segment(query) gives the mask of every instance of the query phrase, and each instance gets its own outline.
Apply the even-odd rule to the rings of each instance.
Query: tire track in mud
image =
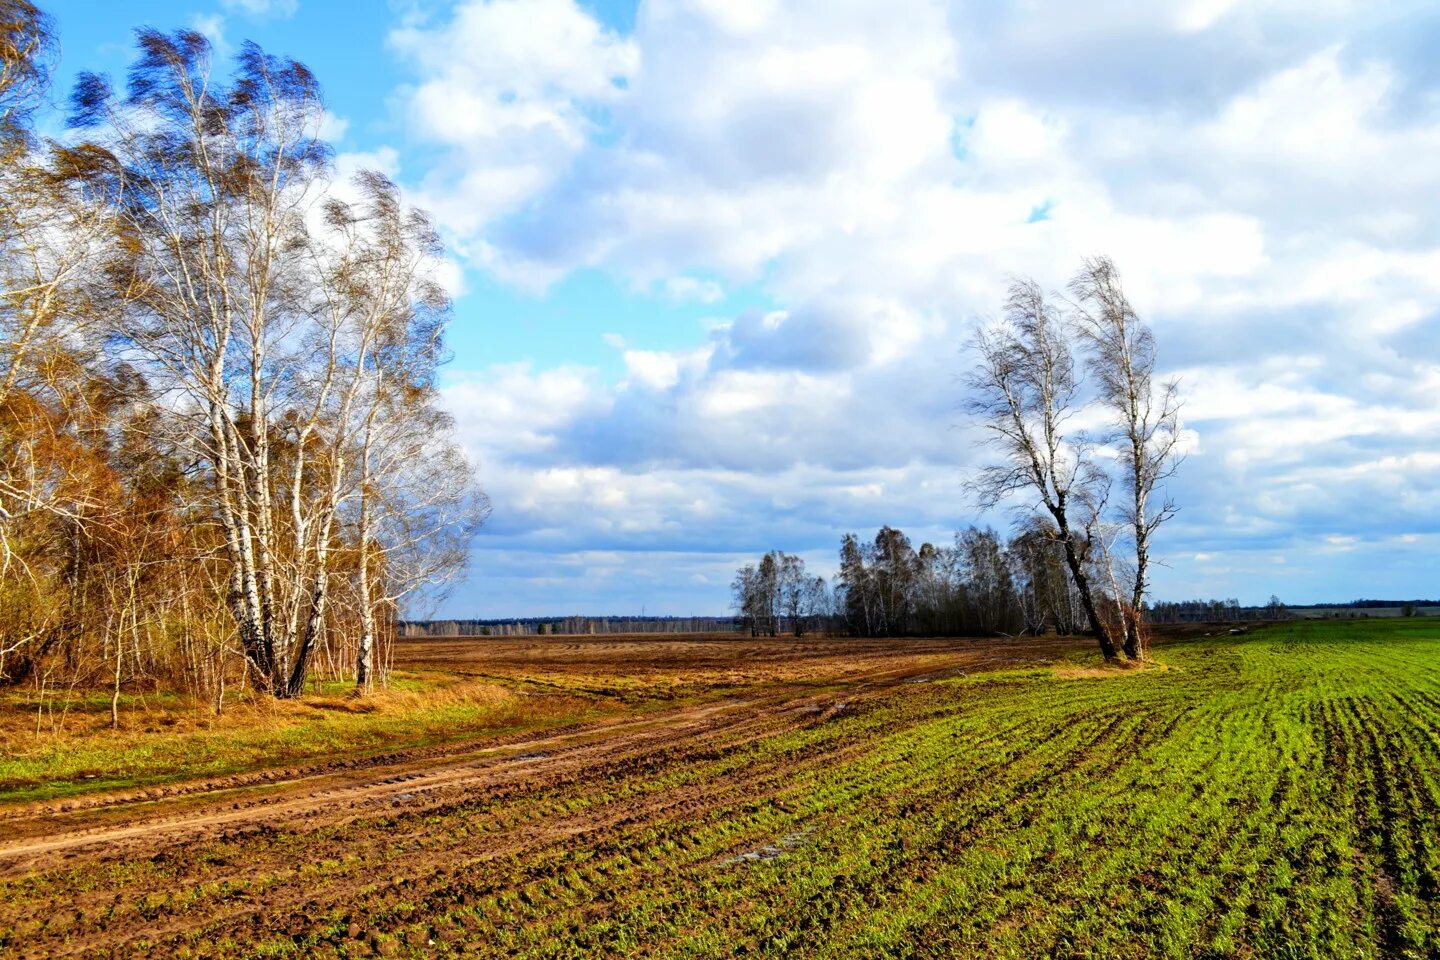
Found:
[[[533,763],[551,773],[563,759],[595,760],[610,750],[625,750],[690,738],[714,716],[746,711],[797,711],[890,688],[1016,664],[1012,656],[987,656],[952,668],[900,669],[837,684],[823,693],[806,684],[741,699],[728,698],[623,720],[577,725],[543,733],[408,748],[368,757],[277,769],[67,800],[50,800],[0,810],[0,878],[12,877],[52,862],[56,855],[96,846],[163,836],[164,844],[202,838],[225,828],[296,819],[322,818],[339,804],[346,810],[406,793],[411,799],[449,787],[489,787],[505,781],[515,762]]]
[[[80,809],[68,810],[51,801],[0,816],[0,878],[13,878],[104,846],[103,859],[127,859],[142,854],[150,840],[159,848],[286,823],[303,824],[306,830],[347,820],[391,814],[399,797],[405,813],[422,813],[442,800],[529,779],[555,783],[584,768],[649,756],[640,766],[658,769],[672,765],[674,758],[660,756],[670,745],[683,744],[690,753],[704,743],[704,738],[732,726],[760,724],[752,739],[774,734],[775,720],[787,727],[824,720],[838,695],[801,689],[741,700],[731,699],[503,742],[449,744],[388,753],[373,759],[246,775],[238,786],[233,776],[181,785],[169,791],[134,791],[97,797]],[[844,696],[852,699],[911,680],[903,675],[854,683]],[[638,772],[632,762],[626,774]]]
[[[511,825],[501,832],[486,833],[483,850],[470,849],[439,871],[435,864],[446,852],[427,848],[383,860],[383,880],[349,871],[337,877],[308,878],[297,875],[267,887],[262,895],[206,913],[203,928],[197,931],[194,920],[176,916],[163,923],[145,922],[144,933],[149,940],[187,934],[212,940],[228,935],[261,935],[269,928],[303,928],[315,918],[364,896],[369,917],[384,917],[397,897],[440,904],[454,900],[457,883],[473,894],[486,890],[485,874],[492,865],[507,864],[507,879],[498,883],[501,888],[516,889],[545,879],[544,865],[523,866],[525,858],[563,846],[568,841],[582,841],[600,856],[617,841],[625,844],[626,830],[644,830],[661,823],[684,822],[694,824],[724,816],[726,804],[752,804],[759,798],[772,796],[790,775],[786,763],[752,764],[721,782],[693,782],[662,790],[638,803],[629,797],[607,800],[574,814],[545,815],[542,828],[524,829]],[[52,956],[64,956],[89,949],[82,937],[72,936],[70,945]],[[265,923],[255,924],[256,900],[265,906]],[[458,811],[440,808],[438,816],[459,816]],[[761,736],[779,732],[771,726]]]
[[[404,794],[410,810],[420,810],[427,795],[443,789],[487,789],[516,776],[519,765],[542,766],[549,775],[575,764],[595,763],[612,752],[653,749],[667,741],[694,737],[702,729],[715,725],[713,718],[755,707],[755,700],[721,702],[578,731],[480,747],[450,748],[477,758],[435,764],[436,750],[404,751],[392,763],[368,767],[359,772],[339,771],[288,779],[264,779],[238,788],[227,783],[185,790],[170,797],[131,796],[97,804],[79,813],[101,810],[113,816],[116,812],[145,818],[118,825],[90,825],[56,831],[57,821],[80,819],[67,811],[12,816],[0,828],[0,878],[32,871],[52,861],[57,854],[105,845],[107,855],[126,855],[141,841],[154,840],[166,846],[196,840],[236,828],[319,818],[333,821],[367,806],[379,806]],[[210,806],[167,814],[166,801],[195,799],[218,799],[227,809]],[[274,787],[279,795],[239,795],[253,787]]]
[[[1112,775],[1114,759],[1091,740],[1114,738],[1123,717],[1110,713],[1098,728],[1041,715],[1008,716],[1004,706],[1028,680],[974,677],[960,686],[928,683],[966,672],[1024,664],[1010,656],[884,669],[841,681],[775,683],[741,696],[523,737],[469,740],[166,788],[104,795],[66,810],[54,802],[0,814],[0,955],[21,957],[203,955],[267,951],[359,955],[413,940],[421,926],[526,948],[489,928],[495,903],[564,940],[577,937],[576,925],[628,914],[649,901],[677,911],[672,898],[706,890],[725,854],[819,822],[815,843],[834,844],[854,805],[872,804],[904,819],[928,815],[949,791],[972,820],[876,864],[885,884],[926,884],[945,860],[1030,808],[1059,781]],[[995,719],[963,740],[969,755],[962,766],[933,743],[979,706]],[[1076,713],[1104,704],[1103,685],[1065,686]],[[709,919],[745,943],[735,902],[717,908]],[[775,905],[782,922],[803,919],[799,904]],[[1144,723],[1120,732],[1126,740],[1151,731]],[[824,783],[836,790],[817,799],[807,792]],[[613,952],[603,939],[587,941],[602,955]],[[359,917],[362,936],[345,933]],[[888,760],[870,763],[878,747]]]
[[[787,730],[825,722],[831,711],[816,708],[835,697],[828,694],[773,701],[756,710],[753,701],[729,702],[648,718],[641,731],[604,729],[605,738],[517,764],[515,755],[433,771],[399,772],[365,784],[320,791],[236,811],[201,813],[93,832],[75,832],[0,849],[11,873],[40,866],[48,855],[67,850],[78,857],[104,842],[103,860],[138,859],[157,847],[163,850],[248,829],[259,831],[261,843],[285,820],[308,832],[318,828],[317,818],[333,823],[395,816],[386,800],[409,795],[401,814],[420,826],[425,814],[454,815],[468,793],[485,792],[508,782],[530,808],[547,792],[562,794],[583,778],[625,777],[695,765],[727,755]],[[309,916],[351,899],[366,886],[384,900],[392,891],[449,882],[433,868],[437,851],[423,848],[409,855],[382,857],[385,879],[377,886],[375,876],[337,877],[307,898],[298,875],[267,885],[263,891],[221,890],[197,911],[191,909],[157,911],[149,902],[151,888],[128,891],[129,905],[103,892],[64,901],[76,922],[51,924],[47,903],[36,900],[24,938],[11,941],[47,944],[36,956],[74,956],[140,933],[148,941],[195,931],[199,919],[208,935],[247,926],[254,915],[273,921],[272,906],[279,906],[281,917]],[[605,800],[576,814],[547,817],[543,824],[503,822],[485,835],[484,852],[467,851],[459,870],[498,860],[512,860],[572,837],[605,834],[627,824],[645,824],[711,810],[722,796],[749,801],[774,792],[784,783],[797,756],[747,764],[723,783],[695,782],[656,791],[659,796]],[[406,839],[370,832],[378,847]],[[213,890],[224,885],[211,878],[204,884]],[[553,745],[550,737],[524,746]],[[76,929],[83,917],[92,930]],[[256,869],[261,865],[248,862],[239,869]],[[363,809],[367,802],[378,803],[380,809]],[[853,702],[863,694],[845,694]],[[363,868],[363,848],[356,867]]]
[[[778,734],[856,716],[867,697],[910,681],[908,673],[853,683],[844,691],[789,690],[755,699],[721,701],[499,746],[452,745],[441,751],[453,759],[439,767],[414,758],[436,756],[435,749],[399,753],[399,764],[274,784],[282,795],[235,800],[239,791],[222,781],[212,796],[199,795],[204,807],[165,813],[167,806],[194,803],[194,785],[172,802],[109,798],[88,810],[57,817],[46,810],[1,826],[43,828],[55,819],[73,821],[97,814],[133,818],[122,822],[0,841],[0,878],[15,878],[8,891],[32,908],[11,913],[11,945],[44,944],[34,956],[77,956],[102,946],[205,932],[254,937],[265,928],[249,929],[253,917],[312,917],[370,888],[370,899],[420,892],[443,894],[448,875],[498,861],[512,862],[573,837],[617,838],[616,828],[641,829],[691,816],[709,819],[724,796],[739,805],[781,792],[796,763],[830,762],[865,748],[860,742],[828,741],[790,756],[758,759],[749,755],[719,783],[701,780],[649,790],[650,776],[689,769],[740,754]],[[104,880],[103,865],[169,860],[200,873],[204,841],[244,841],[245,856],[228,879],[210,874],[194,886],[199,901],[178,898],[168,876],[123,885],[124,896],[114,896]],[[303,842],[323,830],[357,823],[362,844],[343,848],[350,863],[334,877],[301,876],[296,849],[277,850],[289,829]],[[437,873],[429,818],[469,818],[465,808],[479,799],[483,806],[509,802],[523,814],[502,808],[480,834],[469,830],[453,843],[460,862]],[[565,810],[596,779],[626,785],[620,796],[603,795],[591,808]],[[419,837],[427,842],[400,856],[385,847]],[[416,833],[388,833],[391,818],[402,818]],[[263,877],[261,890],[245,889],[245,874]],[[456,753],[482,757],[453,762]],[[376,861],[386,879],[376,882]],[[31,878],[40,885],[26,895]],[[850,707],[835,710],[841,697]]]

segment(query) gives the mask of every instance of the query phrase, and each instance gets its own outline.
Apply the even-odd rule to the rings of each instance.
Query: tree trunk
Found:
[[[1052,511],[1065,549],[1066,560],[1081,600],[1082,607],[1089,623],[1091,632],[1097,641],[1106,660],[1113,661],[1119,659],[1119,653],[1096,609],[1089,579],[1075,545],[1073,534],[1069,527],[1064,508]]]

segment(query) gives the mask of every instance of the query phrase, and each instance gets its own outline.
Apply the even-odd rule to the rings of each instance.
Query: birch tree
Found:
[[[208,466],[213,500],[231,568],[230,604],[255,685],[282,695],[294,690],[296,583],[279,575],[283,559],[272,456],[279,410],[298,383],[295,372],[305,356],[307,309],[303,271],[308,222],[330,155],[318,132],[323,113],[318,84],[302,64],[268,56],[251,43],[242,48],[230,83],[215,75],[211,44],[192,30],[169,35],[147,29],[138,33],[139,56],[121,98],[100,75],[82,74],[72,99],[72,124],[95,135],[95,147],[110,156],[124,188],[118,207],[133,247],[118,285],[127,291],[124,350],[146,366],[173,415],[189,425],[193,456]]]
[[[96,300],[105,266],[116,253],[114,222],[89,155],[37,139],[31,126],[47,87],[55,41],[48,18],[25,0],[0,1],[0,593],[8,616],[0,627],[0,680],[20,680],[58,639],[66,613],[64,574],[67,550],[107,505],[97,493],[108,478],[101,441],[107,427],[108,408],[120,387],[101,360],[102,316]]]
[[[1160,486],[1174,474],[1180,459],[1178,452],[1180,402],[1176,381],[1155,384],[1156,347],[1152,331],[1137,315],[1124,293],[1118,271],[1111,259],[1100,257],[1087,260],[1070,285],[1079,328],[1088,348],[1087,366],[1096,385],[1098,398],[1111,415],[1112,440],[1117,446],[1126,500],[1120,511],[1133,543],[1133,567],[1128,578],[1128,597],[1120,597],[1124,653],[1131,658],[1143,656],[1145,639],[1142,609],[1147,590],[1152,538],[1159,527],[1176,514],[1177,506]]]
[[[0,0],[0,144],[6,157],[27,149],[33,136],[32,123],[33,114],[42,104],[49,87],[57,44],[53,21],[30,0]]]
[[[977,331],[972,345],[979,361],[967,380],[971,392],[965,408],[976,418],[985,435],[983,442],[996,451],[998,462],[985,467],[971,482],[971,490],[981,508],[990,508],[1020,496],[1049,516],[1081,601],[1090,630],[1107,660],[1121,656],[1099,609],[1102,599],[1092,582],[1093,530],[1104,502],[1107,480],[1093,461],[1089,441],[1071,423],[1081,404],[1073,338],[1065,319],[1032,279],[1015,279],[1010,287],[1001,320],[990,328]]]
[[[452,419],[438,408],[433,390],[419,389],[412,383],[387,395],[383,409],[372,417],[359,440],[356,494],[353,504],[353,538],[358,555],[356,567],[357,604],[361,620],[357,658],[357,690],[367,690],[383,673],[378,657],[381,630],[375,614],[382,610],[393,613],[405,604],[413,610],[442,598],[465,567],[469,546],[490,513],[489,500],[475,482],[474,469],[452,437]]]
[[[736,575],[731,585],[732,597],[732,607],[740,617],[749,630],[751,636],[755,637],[759,635],[763,601],[759,575],[754,564],[747,564],[737,570]]]
[[[384,672],[380,648],[401,608],[440,596],[463,567],[470,540],[489,508],[441,407],[438,380],[450,303],[432,276],[443,251],[427,217],[403,204],[395,184],[368,172],[346,186],[332,181],[319,84],[304,66],[244,44],[232,72],[218,72],[209,42],[195,32],[139,31],[139,55],[120,93],[103,76],[81,74],[70,106],[81,141],[65,147],[37,139],[32,129],[56,48],[49,20],[27,0],[0,0],[0,607],[0,684],[35,678],[42,695],[60,661],[73,683],[105,683],[118,719],[122,688],[169,681],[222,710],[229,667],[238,660],[252,686],[286,697],[302,693],[313,662],[333,671],[354,667],[360,690]]]

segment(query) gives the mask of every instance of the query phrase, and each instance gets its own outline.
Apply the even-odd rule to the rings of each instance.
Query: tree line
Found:
[[[456,637],[460,636],[499,637],[520,637],[550,635],[608,635],[713,633],[734,631],[737,627],[736,619],[724,617],[641,616],[569,616],[468,620],[405,620],[399,624],[400,635],[407,637]]]
[[[1146,610],[1147,620],[1156,623],[1169,623],[1252,620],[1256,619],[1275,620],[1291,618],[1290,610],[1276,595],[1272,595],[1264,606],[1243,606],[1234,598],[1223,600],[1218,599],[1181,601],[1160,601],[1150,605]]]
[[[180,689],[222,706],[227,683],[290,698],[318,674],[369,689],[386,668],[386,644],[402,604],[452,580],[488,507],[438,402],[437,382],[451,302],[436,278],[442,247],[428,215],[407,205],[395,184],[372,170],[341,182],[321,130],[325,115],[321,86],[306,66],[244,43],[227,74],[203,35],[138,30],[136,59],[119,89],[103,75],[81,74],[71,97],[63,141],[44,140],[34,132],[57,51],[51,20],[28,0],[0,0],[0,554],[0,683],[89,686]]]
[[[1005,541],[993,529],[972,527],[956,533],[950,545],[923,543],[917,550],[904,532],[886,525],[869,541],[847,533],[841,543],[838,571],[832,583],[806,574],[803,559],[777,551],[738,571],[732,586],[732,602],[743,623],[755,635],[803,634],[812,628],[866,637],[921,635],[928,636],[1037,635],[1050,630],[1067,634],[1082,630],[1083,618],[1079,597],[1064,568],[1063,555],[1053,538],[1032,524]]]

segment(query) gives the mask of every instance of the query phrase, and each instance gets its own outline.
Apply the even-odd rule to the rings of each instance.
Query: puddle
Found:
[[[788,852],[807,844],[814,833],[813,828],[809,828],[788,835],[774,843],[746,851],[721,861],[722,866],[740,863],[768,862],[781,858]]]

